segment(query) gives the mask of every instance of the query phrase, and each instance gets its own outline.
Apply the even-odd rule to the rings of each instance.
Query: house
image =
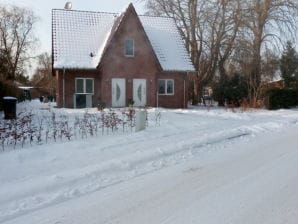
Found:
[[[135,106],[143,107],[147,106],[154,107],[183,108],[187,107],[187,100],[188,76],[194,69],[179,32],[172,18],[162,17],[138,16],[131,3],[121,14],[70,10],[72,9],[52,9],[52,40],[53,74],[56,78],[57,82],[56,98],[58,107],[79,108],[92,107],[102,102],[111,107],[125,107],[129,101],[133,100]]]

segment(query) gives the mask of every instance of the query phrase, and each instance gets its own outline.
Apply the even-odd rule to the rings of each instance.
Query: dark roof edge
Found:
[[[59,67],[53,67],[53,70],[89,70],[96,71],[97,69],[98,68],[93,68],[79,67],[63,67],[57,66]]]

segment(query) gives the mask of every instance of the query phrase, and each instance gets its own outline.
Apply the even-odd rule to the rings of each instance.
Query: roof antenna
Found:
[[[65,5],[64,9],[69,10],[73,9],[72,8],[72,3],[71,2],[67,2]]]

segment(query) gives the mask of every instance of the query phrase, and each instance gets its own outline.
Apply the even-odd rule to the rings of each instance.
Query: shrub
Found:
[[[135,102],[134,101],[133,99],[128,99],[127,105],[129,106],[127,107],[133,107]]]
[[[90,137],[94,137],[98,135],[98,132],[101,128],[102,135],[105,133],[116,133],[122,126],[123,133],[127,130],[132,131],[135,126],[135,122],[136,112],[134,108],[128,108],[127,110],[123,111],[116,110],[102,111],[95,113],[88,113],[87,111],[82,115],[77,115],[72,120],[67,114],[61,113],[57,114],[54,112],[39,113],[35,114],[31,111],[25,111],[18,113],[16,119],[8,120],[0,119],[0,148],[4,151],[6,146],[11,146],[15,149],[18,144],[22,147],[29,143],[32,145],[32,143],[40,144],[53,142],[58,140],[62,141],[66,140],[70,141],[74,138],[77,139],[79,138],[84,139]]]
[[[248,92],[247,85],[245,81],[244,77],[238,74],[234,74],[233,76],[229,77],[223,82],[219,82],[219,81],[213,84],[213,98],[217,101],[218,101],[220,106],[223,106],[225,102],[228,104],[232,104],[235,106],[240,106],[242,99],[246,98],[248,96]]]
[[[298,89],[271,89],[266,92],[266,108],[271,110],[276,109],[284,108],[286,109],[291,107],[298,106]]]
[[[106,108],[106,103],[102,101],[100,101],[97,105],[98,110],[102,111],[103,110]]]

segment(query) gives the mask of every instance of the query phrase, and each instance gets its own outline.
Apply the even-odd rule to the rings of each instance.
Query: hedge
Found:
[[[272,90],[268,90],[266,94],[267,98],[266,107],[271,110],[284,108],[287,109],[293,107],[298,106],[298,89],[270,89]]]

